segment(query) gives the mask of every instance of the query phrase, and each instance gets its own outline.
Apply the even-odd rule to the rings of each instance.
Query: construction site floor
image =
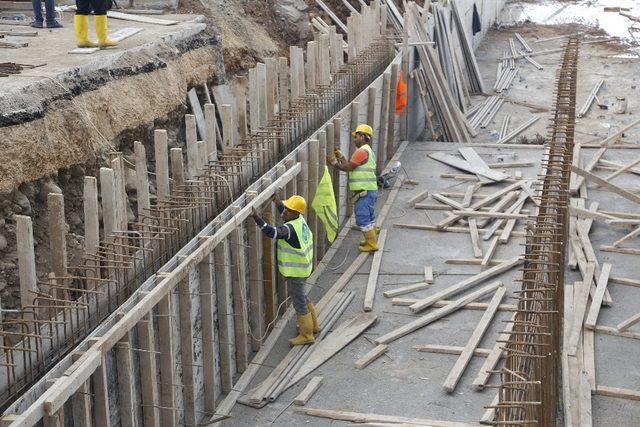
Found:
[[[407,177],[416,181],[417,185],[402,184],[383,227],[387,233],[373,309],[378,316],[378,322],[305,379],[284,393],[274,402],[258,410],[237,403],[225,424],[237,426],[272,425],[345,425],[349,423],[305,416],[292,411],[292,401],[313,375],[323,376],[323,383],[306,406],[315,408],[431,419],[477,424],[496,393],[495,389],[474,390],[472,383],[484,359],[474,356],[453,393],[447,394],[441,386],[457,359],[455,355],[418,352],[412,347],[419,344],[436,344],[461,347],[465,345],[482,315],[483,311],[463,309],[390,344],[388,352],[360,371],[354,367],[355,361],[373,348],[375,338],[415,319],[407,306],[394,306],[381,293],[402,285],[422,280],[424,266],[433,267],[434,283],[428,288],[402,297],[423,298],[481,271],[479,265],[453,265],[445,263],[446,259],[474,258],[469,233],[438,232],[394,227],[397,223],[433,225],[445,217],[447,211],[420,210],[407,207],[405,202],[421,192],[463,192],[472,181],[444,178],[441,174],[459,174],[463,173],[429,158],[427,154],[434,151],[456,154],[459,144],[435,142],[411,142],[400,159]],[[611,108],[602,111],[594,103],[587,116],[577,121],[576,142],[601,141],[612,128],[619,129],[637,118],[636,77],[640,68],[637,58],[619,57],[620,47],[606,44],[592,44],[582,46],[578,74],[578,109],[597,80],[605,78],[605,85],[598,96],[606,102],[614,102],[617,96],[626,96],[629,102],[628,114],[614,114]],[[640,342],[636,339],[608,335],[595,331],[595,376],[597,384],[640,391]],[[539,71],[523,61],[521,75],[505,95],[512,100],[550,108],[560,52],[535,58],[545,68]],[[617,228],[595,221],[590,236],[599,263],[612,262],[612,276],[637,279],[640,272],[635,255],[600,252],[599,245],[609,245],[633,229]],[[635,426],[640,418],[640,402],[594,394],[592,398],[593,425]],[[509,147],[484,147],[476,144],[475,149],[486,163],[509,162],[532,162],[531,166],[518,168],[525,179],[536,179],[543,154],[543,146]],[[512,128],[536,115],[541,119],[524,133],[532,140],[536,133],[544,135],[550,113],[506,102],[489,127],[481,130],[474,142],[495,142],[504,114],[512,114]],[[612,283],[609,288],[614,305],[600,311],[598,325],[613,326],[637,313],[640,288]],[[361,233],[353,230],[348,235],[336,255],[311,291],[312,297],[317,300],[338,278],[355,259]],[[495,80],[497,60],[508,47],[508,39],[513,36],[513,29],[491,30],[476,54],[489,92]],[[355,291],[355,297],[336,325],[361,310],[371,264],[370,258],[347,285],[344,291]],[[638,206],[605,190],[589,188],[587,202],[600,201],[600,210],[638,212]],[[286,339],[295,334],[295,325],[292,321],[250,386],[258,385],[289,351]],[[572,32],[575,28],[529,26],[515,29],[529,41]],[[511,312],[498,311],[479,347],[492,349]],[[514,304],[513,291],[518,289],[520,272],[515,268],[484,283],[501,280],[509,290],[501,304]],[[494,259],[507,259],[523,253],[524,237],[512,236],[507,244],[498,246]],[[611,149],[603,158],[624,165],[640,156],[640,151],[632,149]],[[624,173],[614,181],[617,185],[637,190],[640,177]],[[504,187],[506,183],[483,186],[478,192],[488,195]],[[625,143],[637,142],[640,129],[634,129],[621,140]],[[565,283],[581,280],[578,272],[567,270]],[[583,164],[591,159],[596,149],[582,149]],[[545,43],[544,49],[561,47],[562,39]],[[381,207],[390,191],[385,189],[377,203]],[[518,220],[515,231],[523,231],[524,221]],[[624,246],[640,247],[637,241],[632,240]],[[499,380],[494,373],[489,382],[495,385]],[[485,98],[478,96],[473,99],[473,105]],[[533,210],[533,204],[528,202],[524,209]],[[505,169],[512,176],[517,169]],[[482,241],[483,251],[489,242]],[[425,203],[438,203],[426,198]],[[594,172],[603,177],[597,167]]]

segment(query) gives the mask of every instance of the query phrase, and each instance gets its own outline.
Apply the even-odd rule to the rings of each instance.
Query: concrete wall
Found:
[[[468,38],[472,41],[474,49],[476,49],[488,31],[498,18],[500,13],[507,0],[457,0],[458,7],[464,24],[464,29]],[[474,3],[476,7],[481,20],[482,31],[473,36],[472,33],[472,23],[473,9]]]

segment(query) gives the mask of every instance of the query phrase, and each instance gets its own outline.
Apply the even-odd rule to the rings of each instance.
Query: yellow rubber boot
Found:
[[[376,233],[376,239],[380,232],[380,227],[376,226],[374,226],[374,229]],[[361,240],[359,244],[360,246],[364,246],[366,244],[366,240]]]
[[[359,247],[359,251],[364,252],[374,252],[378,250],[377,242],[377,238],[375,228],[362,233],[365,235],[365,244],[360,246]]]
[[[301,345],[314,343],[315,339],[313,333],[313,320],[310,312],[306,314],[297,316],[299,330],[299,334],[297,337],[288,340],[291,346]]]
[[[321,330],[317,319],[317,315],[314,304],[312,302],[308,302],[307,304],[307,308],[310,314],[311,314],[313,327],[313,333],[319,333]]]
[[[76,35],[77,45],[78,48],[90,48],[97,47],[97,43],[89,40],[88,38],[89,24],[89,19],[87,15],[74,15],[74,30]]]
[[[113,47],[118,45],[118,41],[109,40],[108,38],[107,15],[94,15],[94,21],[95,29],[98,39],[98,45],[100,49],[104,49],[108,47]]]

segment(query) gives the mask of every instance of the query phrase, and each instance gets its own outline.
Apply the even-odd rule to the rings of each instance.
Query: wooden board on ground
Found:
[[[382,355],[388,351],[388,345],[382,344],[377,346],[360,358],[355,362],[355,368],[359,369],[363,369],[374,361]]]
[[[111,10],[106,13],[109,18],[145,23],[159,25],[168,26],[178,24],[178,21],[172,20],[154,18],[147,16],[141,16],[124,13]]]
[[[435,152],[427,155],[431,158],[440,162],[464,171],[466,171],[477,175],[481,182],[486,183],[505,180],[509,178],[509,176],[498,171],[492,170],[487,167],[486,169],[476,167],[467,161],[446,153],[440,152]]]
[[[315,349],[288,384],[288,387],[292,386],[324,363],[337,353],[373,324],[377,319],[378,315],[373,313],[360,313],[343,323],[317,345]]]
[[[377,285],[378,277],[385,245],[387,230],[381,230],[378,239],[378,251],[374,255],[365,294],[363,307],[364,311],[371,311],[373,307]]]
[[[322,376],[316,376],[311,379],[307,385],[303,390],[293,401],[294,404],[300,406],[304,406],[311,398],[320,386],[322,382],[323,378]]]

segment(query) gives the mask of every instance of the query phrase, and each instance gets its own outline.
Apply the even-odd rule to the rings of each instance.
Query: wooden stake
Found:
[[[33,306],[36,294],[33,292],[37,291],[37,278],[33,234],[32,221],[29,216],[15,215],[16,225],[16,237],[19,269],[20,291],[20,306],[22,310],[31,310],[32,308],[27,306]]]
[[[49,223],[49,231],[50,247],[49,262],[51,270],[57,277],[63,277],[67,275],[67,259],[66,236],[66,225],[64,209],[64,199],[62,194],[50,193],[47,197],[47,204]]]
[[[170,151],[171,166],[172,176],[174,188],[183,185],[185,181],[182,151],[180,148],[172,148]]]
[[[215,310],[214,305],[216,290],[214,282],[212,265],[216,262],[212,253],[205,260],[198,265],[199,287],[200,299],[202,334],[202,351],[204,394],[204,410],[208,413],[214,413],[216,406],[217,389],[216,384],[216,376],[217,356],[214,342],[215,338]]]
[[[161,404],[160,413],[160,417],[163,426],[177,426],[179,414],[171,409],[175,407],[175,394],[174,385],[177,380],[174,370],[175,366],[173,342],[173,323],[172,294],[168,293],[157,305],[157,317],[159,349],[160,353],[159,357],[160,379],[160,400]]]
[[[144,426],[159,426],[160,422],[158,408],[159,405],[156,364],[155,345],[155,335],[151,316],[148,313],[137,326],[138,337],[140,349],[145,351],[140,352],[138,356],[139,360],[141,384],[141,389],[143,420]]]
[[[185,117],[186,147],[187,149],[187,174],[189,179],[193,179],[197,176],[200,165],[199,156],[196,144],[197,144],[197,139],[196,120],[194,115],[188,114]]]
[[[159,201],[164,201],[168,199],[170,192],[169,186],[168,139],[166,130],[154,130],[154,144],[155,164],[156,182],[157,192],[156,194]],[[207,107],[205,104],[205,113],[207,113]]]
[[[118,392],[120,419],[121,426],[126,427],[136,427],[137,410],[134,399],[134,389],[132,365],[131,345],[128,341],[128,334],[125,340],[117,343],[115,347],[116,363],[116,367],[118,378]]]
[[[263,256],[262,247],[262,238],[260,229],[256,226],[253,219],[248,219],[246,226],[249,250],[248,263],[249,270],[248,275],[249,286],[248,303],[249,323],[252,334],[251,341],[251,346],[253,351],[258,351],[262,343],[256,339],[264,336],[264,308],[263,304],[264,298],[264,294],[263,277],[261,265],[261,260]],[[258,194],[247,192],[246,196],[250,201]]]
[[[215,262],[215,270],[216,290],[218,314],[218,321],[220,349],[220,371],[222,392],[226,394],[231,391],[233,384],[233,376],[235,373],[235,356],[234,317],[231,293],[232,282],[230,265],[231,263],[229,251],[229,238],[222,241],[214,250]]]
[[[234,230],[230,233],[230,242],[232,246],[231,255],[232,273],[234,328],[236,347],[236,363],[238,372],[242,373],[247,368],[250,351],[248,347],[248,325],[247,302],[245,298],[247,286],[246,261],[246,254],[244,240],[245,229],[243,224],[238,224]],[[235,215],[240,210],[237,206],[232,211]]]

